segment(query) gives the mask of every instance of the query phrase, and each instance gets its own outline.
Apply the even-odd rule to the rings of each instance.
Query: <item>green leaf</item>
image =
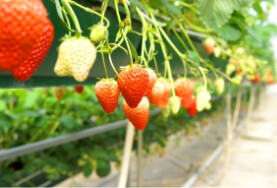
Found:
[[[4,101],[0,101],[0,111],[5,111],[7,107],[6,103]]]
[[[72,129],[79,123],[76,121],[76,119],[69,115],[65,115],[61,117],[60,120],[61,123],[65,128]]]
[[[176,7],[167,0],[153,0],[149,1],[150,4],[153,8],[158,9],[161,11],[173,13],[171,14],[180,14],[182,13],[180,9]]]
[[[38,99],[40,94],[39,94],[38,90],[32,90],[30,91],[29,91],[25,99],[23,106],[26,108],[31,108],[35,106],[37,102],[37,98]]]
[[[82,168],[83,173],[85,177],[87,177],[91,175],[93,170],[93,166],[92,165],[89,161],[85,163],[85,164]]]
[[[137,7],[144,11],[147,11],[147,9],[146,5],[141,2],[137,0],[130,0],[130,5],[132,13],[133,12],[135,12],[136,7]]]
[[[200,15],[200,17],[203,22],[207,27],[214,28],[220,27],[227,23],[231,16],[234,10],[237,10],[244,7],[252,4],[253,0],[203,0],[199,0],[198,10]]]
[[[242,33],[241,31],[236,25],[232,24],[228,24],[218,29],[217,30],[217,31],[223,39],[227,40],[228,41],[235,41],[239,39],[241,37]]]
[[[129,38],[128,39],[127,37],[130,48],[132,54],[134,59],[137,61],[139,60],[139,55],[138,57],[137,51],[133,44]]]
[[[111,169],[109,161],[103,160],[97,160],[97,165],[96,172],[99,177],[104,177],[108,175],[109,174]]]
[[[188,55],[191,60],[192,60],[196,63],[200,62],[199,61],[198,55],[193,51],[189,50],[188,51]]]

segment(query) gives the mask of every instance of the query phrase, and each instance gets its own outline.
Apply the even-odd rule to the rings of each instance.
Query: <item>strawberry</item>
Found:
[[[114,112],[117,106],[119,97],[120,95],[120,91],[118,85],[116,81],[112,79],[103,79],[99,81],[98,81],[95,86],[95,92],[98,100],[105,112],[110,113]]]
[[[20,81],[25,81],[29,79],[39,66],[42,62],[46,56],[51,45],[54,37],[54,28],[52,24],[49,20],[45,20],[45,24],[43,32],[43,36],[42,34],[39,39],[35,45],[31,53],[26,60],[23,61],[19,66],[14,69],[13,69],[12,73],[15,78]]]
[[[206,108],[210,108],[211,104],[210,103],[211,96],[207,90],[203,89],[203,90],[197,93],[196,100],[196,104],[197,110],[198,112],[202,111]]]
[[[83,93],[84,87],[85,86],[74,86],[74,90],[78,93],[80,94]]]
[[[209,38],[205,39],[204,43],[204,47],[206,51],[208,54],[212,54],[214,50],[215,42],[212,38]]]
[[[148,73],[149,79],[149,81],[148,86],[146,91],[145,96],[150,96],[151,94],[152,89],[157,79],[156,73],[151,69],[146,69]]]
[[[135,109],[130,107],[129,106],[126,100],[123,100],[123,109],[124,113],[128,119],[134,126],[137,130],[144,130],[148,122],[149,114],[149,102],[147,98],[145,97],[143,97],[140,102]]]
[[[260,79],[259,75],[258,74],[254,74],[251,79],[250,81],[253,83],[258,83]]]
[[[137,106],[140,102],[142,98],[145,94],[149,84],[149,77],[147,71],[139,65],[134,65],[132,66],[128,66],[123,68],[120,72],[120,76],[117,80],[120,91],[122,94],[128,105],[132,108],[136,108]]]
[[[217,80],[216,78],[214,85],[215,83],[215,87],[218,94],[222,94],[224,90],[225,84],[225,83],[223,78],[218,78]]]
[[[187,80],[183,78],[177,78],[179,79],[175,80],[174,84],[176,96],[178,96],[182,98],[187,96],[191,96],[193,93],[194,87],[194,83],[191,81]]]
[[[75,80],[79,82],[83,82],[88,77],[90,69],[91,69],[96,59],[96,51],[95,46],[91,43],[89,39],[84,37],[75,37],[73,38],[69,38],[65,39],[59,47],[58,52],[58,58],[56,64],[54,68],[55,73],[59,76],[72,76],[76,79]]]
[[[169,102],[171,110],[173,114],[177,114],[178,113],[180,108],[181,102],[180,98],[177,96],[172,96],[171,98],[170,96]]]
[[[165,88],[162,98],[161,102],[159,107],[163,108],[164,107],[168,104],[170,96],[171,89],[171,85],[168,80],[163,79],[162,82],[163,83]]]
[[[182,106],[186,109],[188,109],[191,105],[193,100],[192,96],[186,96],[182,98],[181,101]]]
[[[64,96],[66,92],[66,88],[64,87],[55,87],[54,90],[56,98],[59,100]]]
[[[215,47],[214,50],[214,56],[217,58],[219,58],[221,54],[221,49],[219,47]]]
[[[0,70],[9,71],[18,76],[16,79],[23,81],[29,78],[39,65],[44,58],[51,44],[53,37],[53,27],[48,18],[47,17],[47,12],[41,0],[6,0],[0,2]],[[23,70],[23,73],[19,72]]]
[[[107,28],[101,25],[96,25],[92,27],[90,33],[90,40],[94,43],[98,43],[106,39],[108,35],[108,33]]]
[[[187,107],[187,111],[190,116],[195,116],[197,114],[196,99],[197,98],[192,98],[191,103],[189,107],[188,109]]]
[[[162,80],[164,79],[159,78],[155,83],[151,91],[151,93],[149,97],[150,103],[153,105],[159,106],[160,108],[163,98],[163,97],[165,90],[165,86]]]

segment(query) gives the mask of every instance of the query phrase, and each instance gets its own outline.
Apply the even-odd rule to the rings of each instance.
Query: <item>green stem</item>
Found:
[[[127,37],[125,31],[123,30],[122,23],[123,23],[121,19],[119,10],[118,5],[118,0],[114,0],[114,4],[117,17],[118,21],[121,34],[122,35],[124,39],[129,53],[131,67],[133,64],[133,59],[131,51],[128,40],[127,41]]]
[[[101,14],[96,11],[95,11],[92,9],[85,7],[74,1],[70,0],[62,0],[64,1],[68,1],[69,3],[78,7],[89,13],[90,13],[94,14],[98,16],[102,19],[106,21],[106,26],[104,27],[108,28],[110,26],[110,22],[109,21],[105,16]]]
[[[70,1],[70,3],[73,1],[67,0],[62,0],[63,3],[73,22],[76,28],[76,36],[79,37],[81,36],[82,32],[79,22],[74,11],[69,3]]]
[[[204,69],[201,67],[199,67],[199,70],[203,77],[204,81],[204,86],[206,90],[207,88],[207,81],[205,73],[204,74]]]
[[[69,29],[69,35],[71,36],[72,33],[70,32],[72,32],[71,25],[70,21],[66,12],[63,8],[62,11],[66,21],[68,29]]]
[[[104,0],[101,8],[101,21],[100,19],[101,25],[104,25],[104,19],[107,17],[104,16],[106,12],[108,4],[109,4],[109,0]],[[107,23],[109,23],[108,21]],[[107,26],[109,26],[108,24]]]
[[[114,72],[117,76],[119,78],[122,80],[123,80],[121,76],[119,74],[114,66],[111,56],[111,54],[108,54],[108,58],[111,66]]]
[[[105,53],[101,52],[102,61],[105,74],[105,75],[108,80],[108,74],[106,66],[106,62],[105,59],[104,54]]]
[[[142,29],[142,39],[141,54],[141,64],[143,60],[145,60],[144,53],[146,48],[145,44],[147,39],[147,32],[146,34],[147,28],[147,24],[139,8],[137,7],[136,9],[139,16],[141,20],[143,26]],[[145,61],[146,68],[147,66],[148,68],[148,62]]]
[[[174,29],[172,30],[175,35],[181,44],[186,50],[187,52],[189,50],[187,46],[184,41],[183,41],[181,37],[176,30],[177,29]]]

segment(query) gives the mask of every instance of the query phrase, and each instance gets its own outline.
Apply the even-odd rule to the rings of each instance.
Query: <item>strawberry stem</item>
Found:
[[[74,5],[80,8],[89,13],[90,13],[94,14],[98,16],[102,19],[106,21],[106,26],[104,27],[108,28],[110,24],[109,20],[102,14],[101,14],[96,11],[95,11],[92,9],[85,7],[74,1],[70,0],[64,0],[62,1],[66,1],[70,2],[70,4]]]
[[[62,0],[62,2],[64,5],[72,20],[76,28],[76,36],[79,37],[81,36],[82,32],[80,25],[75,13],[70,4],[73,1],[67,0]]]
[[[117,76],[118,77],[122,80],[124,79],[119,75],[119,74],[114,66],[111,56],[111,54],[108,54],[109,61],[112,68],[114,72]]]
[[[105,53],[101,52],[102,61],[105,74],[105,77],[108,78],[108,74],[106,66],[106,62],[105,59],[104,54]]]

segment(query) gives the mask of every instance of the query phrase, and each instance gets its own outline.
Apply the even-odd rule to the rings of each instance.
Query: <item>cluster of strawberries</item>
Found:
[[[113,113],[117,106],[120,92],[124,98],[123,103],[123,110],[126,116],[138,130],[142,130],[146,127],[148,120],[150,103],[161,108],[165,108],[170,105],[173,113],[177,113],[181,103],[191,116],[193,116],[197,113],[196,104],[196,100],[193,96],[194,86],[193,82],[180,78],[176,80],[174,85],[176,94],[176,97],[170,97],[172,88],[170,82],[163,78],[157,78],[156,73],[151,69],[144,69],[139,65],[135,64],[123,68],[120,72],[116,82],[114,79],[103,79],[97,82],[95,88],[95,92],[100,104],[107,113]]]

